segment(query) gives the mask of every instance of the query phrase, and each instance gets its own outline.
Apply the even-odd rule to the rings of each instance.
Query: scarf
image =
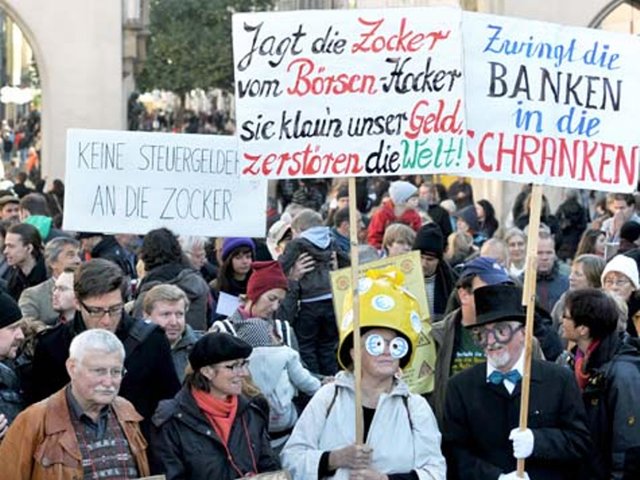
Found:
[[[600,344],[600,340],[596,340],[590,344],[588,348],[586,353],[584,353],[579,349],[577,349],[575,359],[575,377],[582,392],[587,385],[589,380],[590,376],[586,369],[589,359],[591,355],[596,349]]]
[[[228,444],[231,428],[236,416],[238,405],[238,400],[237,396],[233,395],[226,399],[222,400],[215,397],[209,393],[201,390],[192,389],[191,392],[197,405],[211,424],[225,446]]]

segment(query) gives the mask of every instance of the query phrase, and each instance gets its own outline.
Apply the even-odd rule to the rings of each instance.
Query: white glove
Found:
[[[513,472],[506,474],[501,474],[498,478],[498,480],[530,480],[528,475],[525,471],[523,474],[523,477],[521,477],[517,476],[517,471],[513,471]]]
[[[510,432],[509,438],[513,443],[513,456],[517,459],[523,459],[528,458],[532,454],[534,447],[534,437],[533,432],[529,429],[521,431],[517,428]]]

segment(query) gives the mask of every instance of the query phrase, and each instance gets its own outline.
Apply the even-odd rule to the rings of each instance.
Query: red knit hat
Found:
[[[252,263],[252,273],[249,279],[247,287],[247,296],[252,302],[256,302],[260,296],[269,290],[279,288],[287,290],[288,286],[288,281],[278,261],[260,261]]]

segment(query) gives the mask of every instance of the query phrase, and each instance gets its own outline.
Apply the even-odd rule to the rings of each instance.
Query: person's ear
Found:
[[[76,359],[68,358],[65,363],[65,366],[68,374],[71,379],[73,379],[76,375],[77,367],[77,361]]]
[[[211,381],[215,374],[213,367],[209,366],[205,366],[200,369],[201,374],[210,381]]]

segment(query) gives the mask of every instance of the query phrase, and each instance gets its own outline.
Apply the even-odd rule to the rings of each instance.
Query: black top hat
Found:
[[[468,327],[472,327],[500,321],[517,321],[522,323],[526,323],[526,316],[524,308],[522,304],[522,288],[513,285],[497,284],[477,288],[474,292],[474,296],[476,315],[476,322]]]

